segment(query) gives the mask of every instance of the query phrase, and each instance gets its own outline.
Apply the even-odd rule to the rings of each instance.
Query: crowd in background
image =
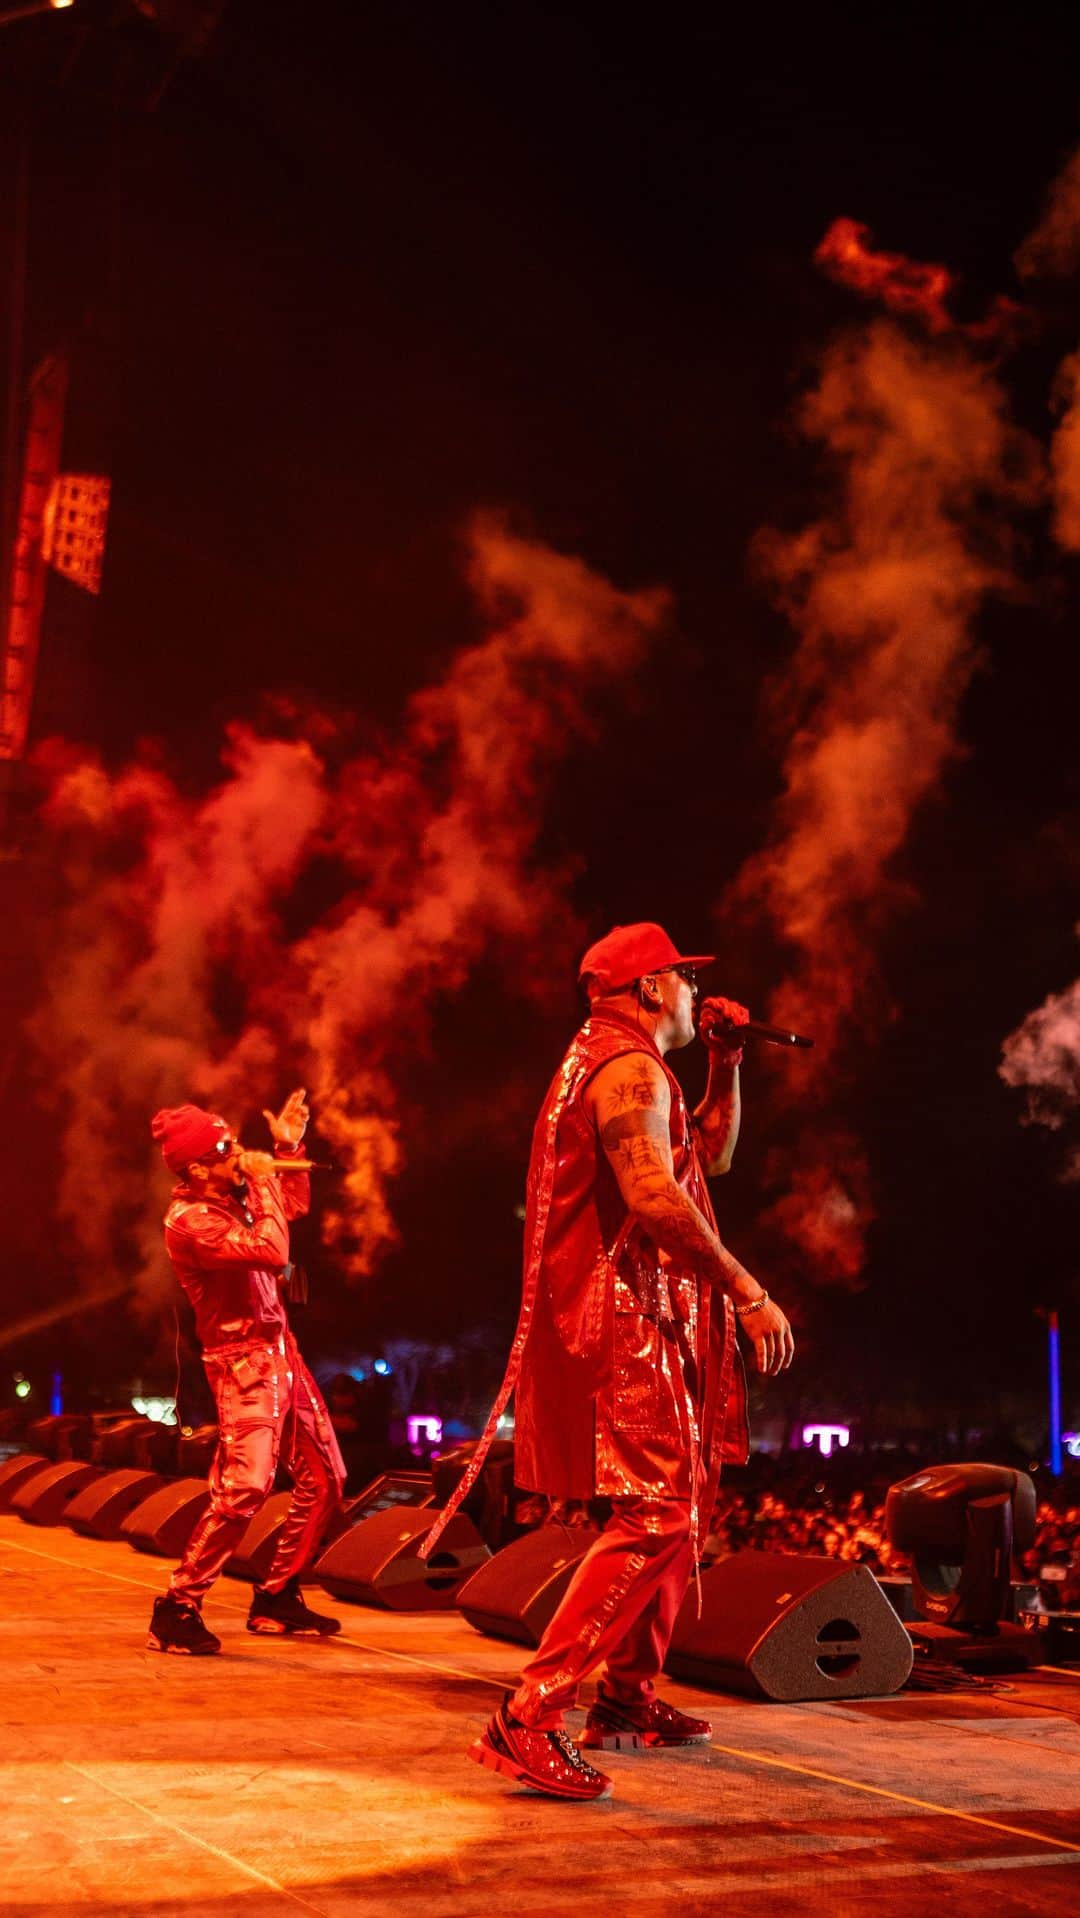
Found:
[[[733,1477],[717,1501],[709,1545],[712,1555],[723,1556],[745,1550],[808,1553],[866,1566],[877,1576],[902,1576],[910,1570],[909,1557],[891,1547],[885,1531],[885,1486],[871,1482],[871,1488],[835,1494],[820,1482],[811,1486],[804,1476],[783,1489],[745,1490],[737,1487]],[[1063,1488],[1037,1505],[1034,1545],[1015,1556],[1014,1575],[1039,1585],[1040,1597],[1049,1608],[1080,1609],[1080,1504],[1075,1503],[1075,1489]]]
[[[875,1575],[901,1573],[908,1569],[908,1558],[891,1547],[885,1533],[885,1501],[857,1489],[845,1497],[834,1498],[808,1487],[799,1487],[786,1496],[772,1489],[756,1493],[737,1489],[721,1491],[711,1527],[710,1551],[720,1557],[751,1549],[772,1552],[790,1552],[832,1557],[854,1564],[866,1564]]]

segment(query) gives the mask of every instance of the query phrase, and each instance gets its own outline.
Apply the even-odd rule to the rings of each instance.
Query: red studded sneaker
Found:
[[[658,1698],[627,1704],[615,1700],[600,1687],[595,1701],[588,1713],[581,1744],[585,1748],[617,1751],[661,1747],[677,1747],[708,1744],[713,1730],[708,1721],[690,1716]]]
[[[609,1797],[613,1782],[589,1764],[563,1730],[537,1730],[525,1726],[511,1716],[508,1695],[468,1754],[474,1761],[516,1780],[531,1791],[566,1800],[595,1801]]]

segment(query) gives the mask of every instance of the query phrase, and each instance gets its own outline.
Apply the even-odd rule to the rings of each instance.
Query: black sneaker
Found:
[[[155,1599],[147,1647],[151,1650],[182,1655],[205,1656],[220,1653],[221,1641],[205,1626],[198,1606],[168,1593]]]
[[[272,1593],[259,1586],[255,1587],[247,1624],[248,1631],[270,1634],[329,1636],[340,1631],[340,1620],[316,1613],[307,1606],[302,1595],[298,1577],[293,1576],[279,1592]]]

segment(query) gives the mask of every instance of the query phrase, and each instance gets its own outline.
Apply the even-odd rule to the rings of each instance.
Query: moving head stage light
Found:
[[[909,1629],[922,1659],[946,1661],[970,1668],[999,1669],[1036,1662],[1039,1654],[1031,1633],[1010,1621],[1012,1554],[1029,1549],[1034,1542],[1036,1499],[1033,1481],[1025,1472],[991,1464],[961,1463],[932,1467],[892,1486],[887,1495],[885,1522],[890,1544],[912,1556],[912,1600],[916,1617]]]

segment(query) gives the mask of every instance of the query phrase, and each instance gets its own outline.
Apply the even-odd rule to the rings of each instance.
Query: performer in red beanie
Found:
[[[218,1408],[219,1442],[210,1473],[210,1508],[195,1529],[166,1594],[155,1601],[147,1647],[156,1651],[202,1655],[219,1652],[220,1641],[202,1621],[201,1602],[271,1490],[279,1460],[294,1478],[293,1496],[266,1584],[255,1588],[247,1629],[265,1633],[326,1635],[338,1631],[339,1622],[308,1609],[299,1582],[341,1497],[346,1472],[323,1399],[296,1346],[285,1311],[280,1280],[289,1261],[289,1221],[309,1210],[310,1183],[307,1171],[288,1171],[288,1160],[299,1156],[309,1116],[304,1089],[292,1093],[278,1114],[264,1113],[274,1141],[274,1155],[242,1149],[224,1119],[191,1104],[157,1112],[151,1126],[167,1167],[179,1177],[165,1221],[166,1246],[176,1274],[192,1304],[206,1372]]]
[[[584,1676],[606,1665],[581,1743],[589,1751],[706,1743],[711,1727],[659,1698],[655,1687],[712,1508],[723,1459],[746,1460],[748,1444],[736,1322],[752,1340],[759,1371],[773,1375],[790,1363],[794,1344],[786,1316],[719,1238],[705,1177],[728,1171],[740,1124],[738,1027],[749,1019],[745,1008],[723,998],[705,1001],[698,1026],[710,1052],[706,1092],[692,1118],[664,1055],[693,1041],[697,974],[712,958],[683,955],[659,925],[617,926],[586,953],[580,969],[591,1009],[550,1086],[535,1129],[529,1171],[522,1306],[508,1369],[484,1436],[487,1441],[516,1385],[515,1476],[519,1486],[562,1500],[610,1499],[612,1518],[585,1556],[519,1682],[471,1750],[476,1760],[537,1791],[565,1799],[592,1800],[609,1795],[612,1782],[569,1739],[562,1725]],[[483,1454],[482,1446],[454,1497],[463,1496]]]

